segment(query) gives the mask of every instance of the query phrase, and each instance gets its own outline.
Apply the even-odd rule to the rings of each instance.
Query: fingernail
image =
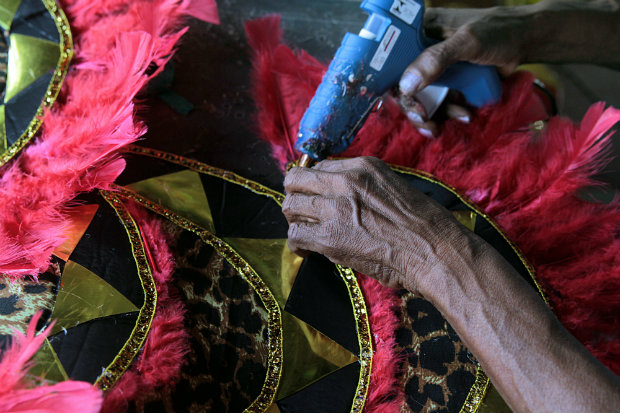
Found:
[[[429,130],[424,128],[420,128],[419,131],[422,135],[428,138],[432,138],[434,137],[433,133]]]
[[[468,124],[470,123],[470,117],[468,116],[460,116],[456,118],[460,121],[460,122]]]
[[[421,83],[421,78],[416,74],[409,72],[405,72],[401,78],[399,83],[399,87],[402,93],[407,95],[410,94],[415,94],[418,90]]]
[[[424,123],[424,121],[420,115],[416,113],[411,111],[412,112],[407,112],[407,116],[412,122],[417,123]]]

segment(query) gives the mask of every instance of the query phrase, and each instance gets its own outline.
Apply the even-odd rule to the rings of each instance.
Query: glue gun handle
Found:
[[[486,105],[498,102],[502,93],[502,85],[496,68],[492,66],[488,66],[478,65],[466,62],[459,62],[454,64],[433,84],[439,86],[445,86],[460,91],[464,95],[467,102],[472,105],[479,108]]]

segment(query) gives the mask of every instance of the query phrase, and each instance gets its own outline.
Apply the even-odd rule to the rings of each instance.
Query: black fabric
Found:
[[[536,289],[535,284],[526,267],[515,251],[509,243],[498,230],[493,227],[486,219],[479,216],[475,225],[474,232],[495,248],[519,273],[531,285]],[[475,211],[463,202],[452,192],[438,184],[407,174],[401,173],[399,174],[419,190],[436,201],[441,205],[451,211]]]
[[[60,40],[60,36],[52,16],[45,7],[41,0],[22,0],[20,5],[13,18],[13,21],[10,29],[12,33],[17,33],[45,39],[58,43]]]
[[[49,337],[49,341],[58,356],[59,360],[70,378],[76,380],[87,381],[92,383],[114,359],[127,340],[135,326],[139,312],[132,312],[124,314],[111,316],[90,321],[68,329],[66,333],[62,331]]]
[[[46,92],[52,77],[52,70],[37,79],[31,84],[15,96],[9,101],[5,103],[5,124],[7,141],[9,146],[13,144],[24,132],[34,117],[43,98]]]
[[[450,210],[455,211],[468,210],[469,208],[459,199],[457,195],[440,185],[422,178],[416,177],[416,176],[400,172],[400,176],[404,178],[417,189],[426,195],[432,198],[441,205]]]
[[[69,259],[79,264],[105,280],[139,308],[144,304],[144,294],[138,271],[126,230],[113,209],[105,200],[98,197],[99,207],[93,219]]]
[[[279,205],[268,197],[254,193],[242,186],[228,182],[220,178],[207,175],[200,175],[206,193],[215,227],[216,235],[221,238],[228,237],[274,239],[287,238],[288,225]]]
[[[359,362],[354,362],[324,377],[296,393],[277,402],[278,407],[282,413],[346,413],[350,411],[359,379],[360,370],[360,366]]]
[[[122,186],[155,177],[169,174],[186,169],[185,167],[169,162],[147,156],[137,155],[128,153],[123,155],[127,162],[126,167],[122,173],[115,182]]]
[[[326,258],[317,254],[312,254],[304,260],[300,268],[285,306],[285,310],[307,323],[355,354],[359,355],[359,346],[355,320],[349,295],[346,286],[334,265]]]

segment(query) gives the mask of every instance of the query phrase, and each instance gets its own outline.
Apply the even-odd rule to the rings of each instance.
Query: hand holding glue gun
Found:
[[[358,35],[347,33],[344,38],[302,120],[295,148],[304,154],[302,164],[309,164],[311,160],[320,160],[330,155],[342,152],[348,147],[374,107],[385,93],[398,84],[403,72],[433,41],[425,37],[422,30],[424,6],[421,0],[365,0],[361,5],[362,9],[369,13],[369,17]],[[501,94],[501,83],[495,67],[476,65],[464,62],[457,62],[450,66],[434,83],[426,93],[427,104],[437,106],[444,98],[449,88],[460,91],[468,103],[477,107],[496,102]]]

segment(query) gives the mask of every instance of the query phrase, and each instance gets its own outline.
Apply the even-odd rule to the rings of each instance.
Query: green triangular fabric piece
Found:
[[[10,45],[8,59],[8,66],[4,102],[7,102],[31,84],[42,75],[56,68],[60,55],[60,47],[58,43],[43,39],[16,33],[10,34]]]
[[[198,173],[190,170],[185,170],[152,178],[151,178],[128,185],[128,188],[143,195],[170,210],[192,221],[213,233],[215,232],[212,215],[209,205],[200,177]]]
[[[50,333],[53,334],[91,320],[112,315],[138,311],[140,310],[128,299],[106,281],[82,266],[72,261],[67,261],[61,277],[61,287],[58,293],[56,303],[50,319],[58,320]]]

